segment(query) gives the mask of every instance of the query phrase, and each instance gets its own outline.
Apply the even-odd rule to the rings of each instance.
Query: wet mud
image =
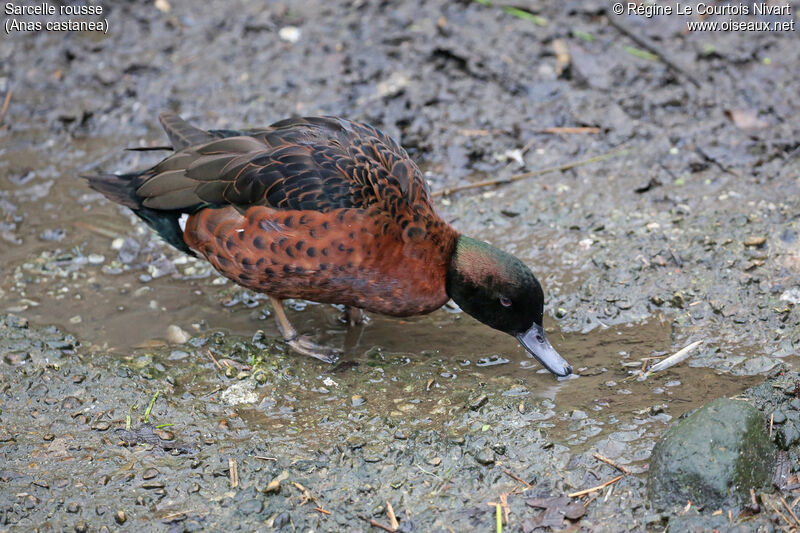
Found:
[[[637,45],[607,21],[600,3],[528,3],[521,13],[477,2],[434,2],[385,5],[369,2],[197,3],[177,1],[107,4],[109,34],[34,32],[5,35],[0,51],[0,94],[11,94],[0,132],[0,313],[0,525],[13,531],[95,531],[136,527],[167,531],[236,530],[371,531],[370,519],[389,526],[388,501],[403,531],[487,530],[495,527],[497,502],[507,531],[570,527],[601,531],[663,529],[672,517],[653,511],[646,502],[645,475],[652,446],[675,418],[716,398],[735,395],[796,363],[800,341],[800,139],[796,77],[800,56],[796,32],[685,32],[682,19],[623,17],[621,21],[660,45],[701,83],[698,87],[659,59],[629,50]],[[491,187],[436,196],[436,209],[458,229],[515,254],[532,267],[546,290],[546,328],[554,345],[580,374],[560,381],[542,370],[514,340],[448,308],[405,321],[373,315],[364,327],[347,328],[335,307],[296,301],[288,309],[296,329],[345,352],[334,367],[289,353],[280,339],[267,298],[231,285],[203,263],[169,248],[129,213],[92,192],[77,176],[98,171],[126,171],[156,163],[159,155],[122,148],[165,144],[156,116],[167,108],[206,128],[255,127],[293,115],[334,114],[370,122],[399,139],[424,171],[432,192],[600,156],[595,162]],[[703,343],[685,363],[642,379],[642,369],[696,340]],[[559,498],[612,481],[621,472],[593,455],[598,454],[631,471],[615,484],[577,498]],[[749,527],[776,518],[766,510],[754,518],[734,515],[722,525]]]

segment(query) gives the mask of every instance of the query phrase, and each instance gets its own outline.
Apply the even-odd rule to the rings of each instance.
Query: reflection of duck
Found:
[[[160,118],[176,152],[145,172],[87,177],[90,186],[114,201],[130,208],[174,247],[203,256],[224,276],[243,286],[270,295],[282,335],[295,350],[331,362],[337,352],[299,336],[286,318],[281,299],[298,298],[337,304],[395,316],[408,316],[432,312],[452,297],[464,311],[490,326],[515,336],[551,373],[569,375],[571,368],[550,345],[542,328],[543,292],[536,278],[520,260],[483,242],[459,234],[434,212],[419,168],[395,141],[369,125],[332,117],[287,119],[262,129],[242,131],[203,131],[188,124],[175,114],[165,113]]]

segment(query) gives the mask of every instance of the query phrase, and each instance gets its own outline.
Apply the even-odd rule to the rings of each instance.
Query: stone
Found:
[[[747,402],[722,398],[709,403],[672,427],[656,445],[652,453],[648,478],[648,496],[655,505],[662,508],[675,505],[685,505],[688,499],[697,505],[712,509],[734,506],[749,500],[751,488],[757,490],[768,487],[775,464],[776,450],[769,437],[761,413]]]

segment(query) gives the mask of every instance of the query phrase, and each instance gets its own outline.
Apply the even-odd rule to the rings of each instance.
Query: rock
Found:
[[[178,326],[176,325],[169,325],[166,331],[165,337],[168,342],[174,344],[183,344],[187,342],[191,337],[188,333]]]
[[[651,456],[648,480],[648,496],[656,506],[685,505],[687,500],[711,509],[734,505],[749,500],[751,487],[757,491],[768,486],[775,463],[775,449],[769,438],[761,414],[747,402],[723,398],[713,401],[673,426],[656,445]]]
[[[221,394],[221,399],[228,405],[237,405],[241,404],[254,403],[258,401],[258,394],[254,393],[255,385],[250,379],[246,381],[241,381],[225,389]]]

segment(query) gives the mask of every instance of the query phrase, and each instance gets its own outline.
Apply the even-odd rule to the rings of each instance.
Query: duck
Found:
[[[548,341],[543,325],[544,293],[539,281],[521,260],[479,239],[461,234],[437,214],[419,167],[396,141],[372,125],[333,116],[289,118],[263,128],[240,130],[203,130],[188,123],[174,112],[161,113],[159,120],[171,144],[172,153],[150,169],[123,174],[85,175],[89,186],[117,204],[127,207],[174,248],[208,261],[221,275],[242,286],[269,296],[282,339],[295,351],[332,364],[342,352],[318,344],[292,327],[282,304],[285,299],[301,299],[344,306],[350,322],[358,322],[364,311],[403,318],[433,312],[452,299],[462,310],[484,324],[515,337],[528,353],[555,376],[569,376],[573,369]]]

